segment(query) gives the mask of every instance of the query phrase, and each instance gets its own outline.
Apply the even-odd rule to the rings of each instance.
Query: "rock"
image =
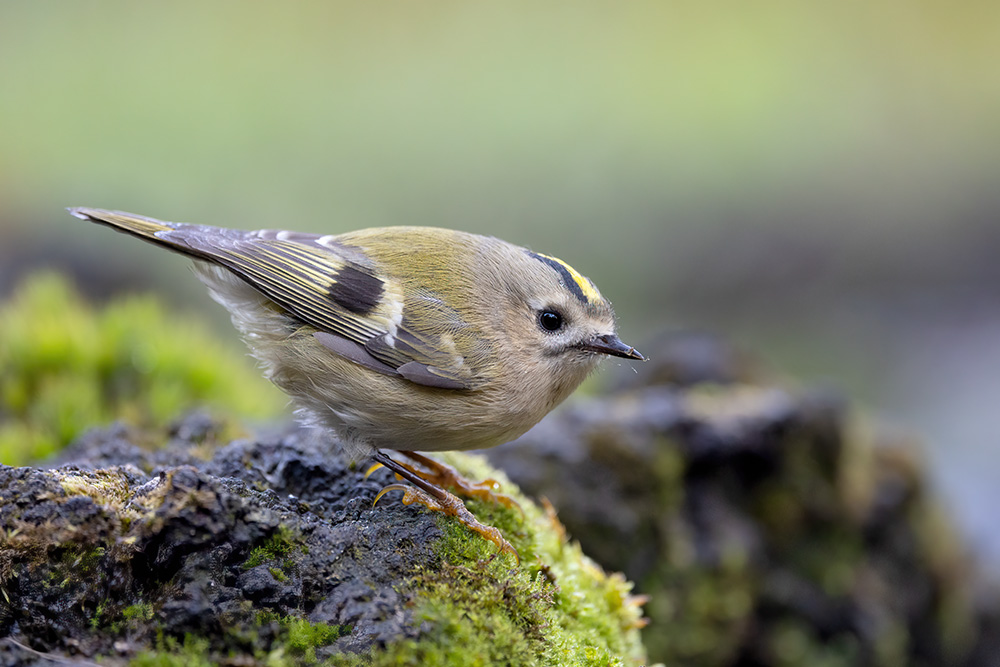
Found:
[[[883,434],[832,393],[791,389],[766,378],[742,356],[711,339],[700,344],[689,335],[650,352],[651,366],[619,383],[615,395],[575,401],[515,442],[487,453],[527,493],[548,497],[572,536],[603,566],[625,572],[650,599],[644,639],[652,659],[668,665],[989,665],[981,656],[1000,655],[996,590],[985,587],[928,487],[912,443]],[[994,592],[973,598],[973,590]]]
[[[120,664],[137,657],[151,660],[158,656],[267,663],[296,664],[327,658],[334,664],[398,664],[399,660],[451,661],[447,656],[517,656],[526,663],[587,664],[594,655],[611,664],[642,664],[644,654],[636,632],[641,614],[622,577],[607,575],[553,531],[554,519],[522,497],[523,517],[507,508],[476,507],[481,518],[498,523],[523,556],[521,565],[448,518],[403,505],[391,495],[372,507],[375,494],[393,479],[382,469],[368,477],[339,458],[327,442],[297,429],[223,445],[212,440],[221,430],[205,417],[194,416],[175,426],[167,446],[153,449],[137,445],[151,437],[122,427],[93,431],[64,453],[62,464],[49,469],[0,467],[0,637],[0,664],[47,664],[46,654]],[[459,455],[452,462],[485,474],[485,467]]]

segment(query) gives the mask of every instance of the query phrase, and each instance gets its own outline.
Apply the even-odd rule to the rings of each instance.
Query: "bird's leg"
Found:
[[[420,465],[424,470],[412,469],[426,481],[440,487],[449,488],[459,496],[501,505],[509,509],[517,508],[523,516],[523,511],[513,497],[499,492],[500,484],[496,480],[488,479],[478,482],[474,482],[465,478],[453,467],[430,458],[416,452],[406,451],[399,451],[402,455]]]
[[[421,470],[395,460],[380,450],[376,450],[374,457],[375,461],[414,485],[391,484],[382,489],[375,499],[376,503],[387,492],[397,490],[405,492],[402,501],[405,505],[419,503],[434,511],[439,511],[456,518],[467,527],[496,545],[501,550],[512,554],[519,560],[517,552],[497,528],[480,523],[459,498],[442,488],[442,484],[454,487],[461,492],[467,488],[472,490],[472,497],[486,498],[491,494],[490,487],[497,483],[491,480],[478,485],[464,480],[459,473],[449,466],[435,462],[418,454],[402,452],[408,457],[424,466],[428,471]],[[501,494],[494,494],[498,502],[508,507],[517,505],[513,499]]]

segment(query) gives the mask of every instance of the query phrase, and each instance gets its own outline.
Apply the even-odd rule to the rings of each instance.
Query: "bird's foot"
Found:
[[[376,497],[375,503],[388,492],[398,490],[404,493],[401,502],[405,505],[420,504],[432,511],[439,511],[455,518],[469,529],[496,545],[502,552],[506,552],[514,556],[515,560],[519,562],[519,555],[512,545],[507,541],[499,529],[482,523],[468,510],[460,499],[447,491],[443,491],[444,497],[432,495],[416,487],[402,484],[390,484],[382,489]]]
[[[401,451],[402,455],[417,463],[422,470],[411,466],[407,466],[427,482],[443,488],[448,488],[460,497],[471,498],[512,509],[517,509],[523,517],[523,510],[513,497],[499,492],[500,484],[496,480],[487,479],[477,483],[467,479],[453,467],[415,452]]]
[[[413,452],[400,452],[419,464],[419,468],[399,462],[378,450],[374,458],[378,463],[415,485],[391,484],[382,489],[375,499],[375,503],[389,491],[399,490],[404,492],[402,501],[404,505],[421,504],[433,511],[439,511],[449,516],[453,516],[468,528],[493,543],[503,552],[511,553],[519,563],[518,553],[497,528],[483,524],[466,508],[462,500],[442,487],[447,486],[466,496],[497,503],[506,507],[521,508],[512,497],[492,491],[500,486],[493,480],[477,483],[466,480],[453,468]]]

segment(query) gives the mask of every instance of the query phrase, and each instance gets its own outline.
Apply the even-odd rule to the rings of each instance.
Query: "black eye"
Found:
[[[560,330],[563,326],[564,322],[561,314],[553,310],[544,310],[539,313],[538,318],[539,325],[546,331],[553,332]]]

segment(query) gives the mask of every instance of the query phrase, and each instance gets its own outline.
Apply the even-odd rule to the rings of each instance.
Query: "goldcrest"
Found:
[[[195,259],[197,274],[214,299],[227,309],[268,379],[291,396],[305,422],[334,431],[353,460],[371,456],[384,462],[380,449],[407,451],[461,450],[492,447],[520,436],[569,395],[606,355],[643,361],[643,355],[617,338],[613,310],[591,281],[561,260],[490,237],[431,227],[386,227],[329,235],[267,230],[249,231],[161,221],[123,212],[71,207],[73,216],[107,225]]]

